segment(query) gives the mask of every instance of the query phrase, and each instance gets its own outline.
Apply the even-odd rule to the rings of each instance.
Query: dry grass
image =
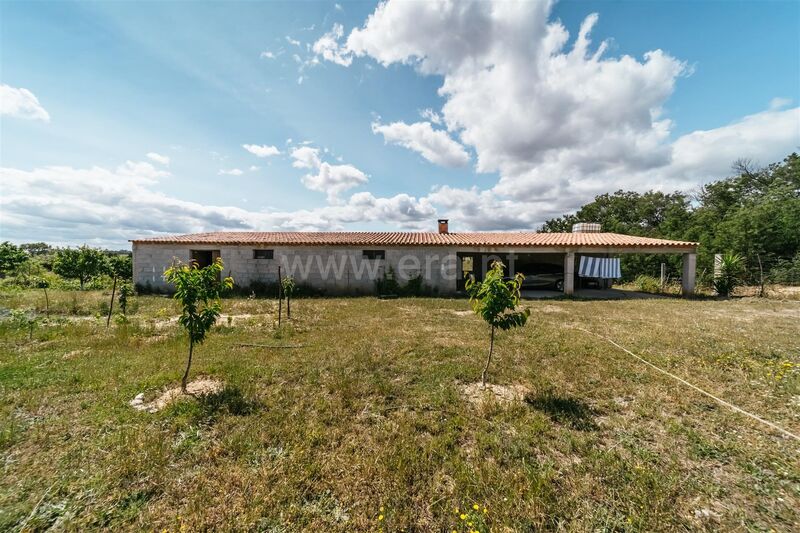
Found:
[[[141,391],[152,397],[180,381],[187,344],[172,319],[178,309],[169,299],[141,296],[130,324],[105,330],[104,321],[90,318],[103,304],[102,294],[54,295],[59,313],[74,307],[89,320],[56,319],[35,329],[32,343],[7,320],[0,321],[0,529],[225,529],[271,531],[464,530],[467,522],[493,531],[578,530],[794,529],[800,521],[800,445],[659,375],[598,338],[576,331],[575,326],[601,333],[664,368],[795,433],[800,433],[800,306],[799,302],[751,299],[711,300],[532,301],[532,321],[521,331],[499,335],[490,380],[493,384],[526,387],[525,401],[470,403],[461,388],[478,380],[488,340],[487,331],[463,300],[358,298],[295,301],[290,326],[275,332],[273,301],[239,299],[223,301],[224,312],[235,315],[229,326],[226,319],[197,351],[193,373],[224,380],[226,388],[199,401],[180,402],[154,414],[133,410],[127,403]],[[0,296],[2,307],[38,306],[38,293]],[[241,343],[301,346],[295,349],[248,347]]]

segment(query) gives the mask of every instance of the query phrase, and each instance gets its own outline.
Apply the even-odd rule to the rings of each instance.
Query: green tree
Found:
[[[113,279],[112,291],[107,320],[107,329],[110,323],[110,319],[112,315],[117,283],[118,279],[127,280],[132,278],[132,261],[130,256],[126,254],[117,254],[109,257],[107,261],[107,270]]]
[[[24,243],[19,246],[20,248],[31,256],[36,256],[45,255],[49,253],[53,250],[49,245],[43,242],[36,242],[34,243]]]
[[[53,265],[53,271],[61,276],[65,278],[79,280],[81,290],[83,290],[85,283],[94,277],[107,272],[107,260],[105,255],[101,251],[85,246],[75,249],[69,248],[58,250]]]
[[[512,279],[504,280],[504,265],[497,260],[492,264],[483,281],[479,282],[471,275],[467,280],[465,286],[470,298],[473,310],[489,324],[491,329],[489,350],[482,374],[482,383],[485,388],[488,369],[491,362],[496,329],[506,330],[525,325],[530,313],[529,308],[519,312],[516,309],[520,302],[520,288],[525,275],[519,273]]]
[[[290,305],[292,296],[296,292],[297,286],[294,278],[290,276],[286,276],[281,279],[281,286],[283,294],[286,298],[287,302],[287,318],[291,319],[291,309]]]
[[[127,309],[129,298],[135,294],[132,284],[126,282],[121,285],[118,298],[119,305],[123,316],[127,316]]]
[[[5,240],[0,246],[0,277],[4,277],[8,274],[13,272],[21,265],[27,261],[29,257],[23,249]]]
[[[45,278],[36,276],[38,277],[31,278],[32,286],[43,290],[45,298],[45,308],[46,314],[49,318],[49,298],[47,290],[50,286],[49,281]]]
[[[187,382],[191,365],[194,345],[203,343],[212,326],[216,323],[221,311],[220,297],[223,292],[233,287],[233,279],[229,277],[219,280],[224,266],[221,259],[217,258],[215,262],[203,268],[199,268],[198,262],[192,261],[189,265],[177,262],[166,271],[164,277],[167,282],[173,284],[175,288],[174,298],[181,303],[182,309],[179,322],[187,332],[189,337],[189,348],[187,366],[181,382],[182,393],[186,394]]]

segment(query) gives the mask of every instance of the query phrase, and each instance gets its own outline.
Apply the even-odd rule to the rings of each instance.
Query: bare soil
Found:
[[[144,402],[144,393],[141,393],[128,403],[135,409],[152,413],[158,412],[173,403],[184,399],[211,394],[221,391],[224,385],[222,381],[211,378],[203,377],[191,382],[187,384],[187,394],[182,393],[180,385],[168,389],[150,402]]]

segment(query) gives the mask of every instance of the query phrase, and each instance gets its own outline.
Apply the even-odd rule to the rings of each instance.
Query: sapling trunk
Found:
[[[46,303],[46,316],[50,317],[49,316],[49,300],[48,296],[47,289],[45,286],[43,289],[45,297]]]
[[[187,383],[191,365],[192,362],[193,348],[194,341],[190,338],[189,353],[186,370],[182,378],[181,389],[183,394],[187,394]]]
[[[486,362],[482,374],[482,385],[485,389],[486,385],[486,379],[488,370],[491,360],[493,351],[493,347],[495,332],[495,326],[492,326],[491,329],[490,342],[490,346]]]
[[[112,315],[113,311],[114,300],[117,281],[117,277],[115,276],[114,275],[113,282],[111,300],[108,313],[106,326],[108,330],[108,328],[110,323],[110,319]]]
[[[287,300],[287,318],[290,319],[291,319],[291,311],[290,309],[291,295],[289,294],[288,293],[286,298]]]

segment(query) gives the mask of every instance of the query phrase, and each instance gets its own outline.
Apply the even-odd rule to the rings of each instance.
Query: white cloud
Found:
[[[280,150],[276,146],[266,145],[245,144],[241,146],[247,151],[257,156],[257,157],[264,158],[281,154]]]
[[[158,163],[162,165],[169,166],[170,162],[170,158],[168,156],[162,155],[154,152],[150,152],[146,154],[147,158]]]
[[[310,190],[327,193],[328,202],[339,203],[339,195],[345,191],[369,181],[367,175],[353,165],[347,164],[333,165],[321,160],[319,154],[319,149],[307,146],[303,146],[293,150],[291,154],[294,161],[292,165],[297,168],[316,170],[316,174],[308,173],[301,178],[302,183]]]
[[[362,26],[336,41],[338,48],[329,50],[329,55],[341,57],[371,57],[384,66],[399,63],[413,66],[421,75],[441,75],[442,83],[438,93],[445,101],[441,111],[422,112],[432,123],[436,112],[450,135],[457,135],[462,144],[475,150],[477,172],[499,174],[497,185],[487,190],[439,188],[429,198],[469,219],[468,227],[531,228],[552,215],[577,208],[595,195],[620,188],[636,190],[691,188],[706,180],[727,175],[732,161],[742,157],[756,158],[764,163],[779,160],[800,145],[797,109],[779,111],[790,103],[784,99],[773,100],[770,109],[725,126],[672,139],[673,124],[662,112],[680,77],[692,74],[686,63],[658,49],[640,56],[608,56],[606,42],[593,46],[589,34],[598,21],[596,13],[586,17],[573,40],[560,20],[550,21],[552,2],[519,2],[449,1],[410,2],[390,0],[380,3]],[[402,127],[394,135],[407,145],[418,140]],[[456,196],[470,206],[470,210],[448,201]]]
[[[163,194],[157,190],[159,179],[171,174],[148,163],[128,161],[114,170],[102,167],[80,168],[53,166],[24,170],[12,168],[0,168],[0,180],[5,184],[0,199],[0,225],[3,229],[3,238],[18,241],[44,240],[61,245],[87,243],[99,246],[126,247],[128,239],[160,234],[231,230],[326,230],[343,229],[346,224],[378,221],[409,229],[431,226],[436,214],[429,201],[402,194],[388,198],[376,197],[368,193],[358,193],[340,204],[296,211],[250,211],[238,207],[209,205],[186,201]]]
[[[261,168],[252,164],[249,168],[249,171],[254,172],[259,170]]]
[[[224,175],[239,176],[243,174],[242,170],[238,168],[233,168],[231,169],[220,169],[218,173],[220,175]]]
[[[15,88],[5,84],[0,84],[0,115],[7,115],[19,118],[35,120],[50,121],[50,115],[39,102],[36,96],[30,91],[24,88]]]
[[[337,11],[343,11],[343,6],[340,4],[335,2],[334,7]]]
[[[343,51],[339,41],[344,36],[344,30],[342,24],[334,24],[330,32],[326,33],[315,42],[312,48],[313,52],[325,60],[330,61],[343,66],[349,66],[352,62],[352,54]]]
[[[770,110],[779,110],[789,106],[792,102],[792,98],[775,97],[771,99],[769,107]]]
[[[301,46],[301,42],[298,40],[294,39],[289,36],[284,37],[286,38],[287,43],[288,43],[294,46],[300,47]]]
[[[274,59],[277,57],[276,54],[271,51],[262,51],[260,55],[261,58],[268,59]]]
[[[459,167],[467,165],[469,161],[469,156],[462,145],[452,139],[445,130],[433,130],[430,122],[420,122],[412,124],[407,124],[403,122],[396,122],[389,124],[381,124],[375,121],[372,125],[372,132],[382,134],[386,142],[400,145],[416,152],[432,163],[446,167]]]
[[[739,159],[749,159],[764,165],[781,160],[792,151],[796,151],[800,145],[800,106],[792,109],[782,110],[772,109],[748,116],[731,124],[710,130],[698,130],[680,137],[672,144],[672,160],[670,165],[661,172],[664,177],[676,181],[685,181],[687,185],[705,181],[726,174],[722,169],[730,169],[731,163]]]
[[[437,112],[430,108],[426,108],[419,112],[421,117],[426,120],[434,124],[439,125],[442,123],[441,117]]]
[[[294,160],[292,166],[296,168],[311,169],[319,168],[321,161],[319,157],[319,149],[306,146],[302,146],[292,151],[291,155]]]
[[[340,193],[367,182],[368,178],[364,173],[350,164],[332,165],[324,161],[318,169],[317,174],[308,174],[302,177],[302,182],[308,189],[326,193],[329,202],[336,202]]]

